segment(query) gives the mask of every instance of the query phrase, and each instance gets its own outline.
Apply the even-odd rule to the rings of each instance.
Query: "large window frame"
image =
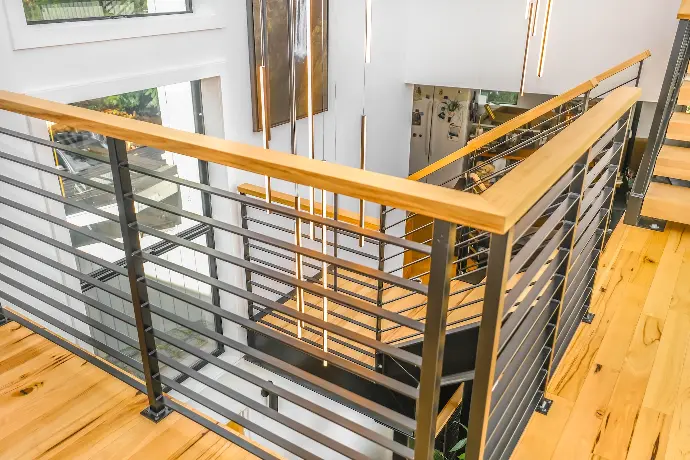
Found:
[[[192,12],[177,12],[97,18],[27,23],[22,0],[4,0],[3,4],[7,18],[7,25],[10,32],[12,49],[16,51],[67,45],[108,41],[218,29],[225,28],[227,21],[222,14],[224,10],[223,0],[193,0],[194,6]],[[114,22],[102,19],[120,19]]]

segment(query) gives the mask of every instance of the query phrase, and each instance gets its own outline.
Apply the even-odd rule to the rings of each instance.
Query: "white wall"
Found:
[[[647,49],[651,50],[652,56],[645,64],[642,82],[644,100],[653,101],[657,99],[677,25],[676,14],[681,0],[586,0],[572,1],[554,0],[544,76],[540,80],[535,76],[546,2],[542,2],[536,35],[531,44],[526,91],[531,93],[558,94]],[[526,0],[428,0],[410,2],[408,19],[406,80],[411,83],[515,91],[519,90],[527,24],[525,17]]]

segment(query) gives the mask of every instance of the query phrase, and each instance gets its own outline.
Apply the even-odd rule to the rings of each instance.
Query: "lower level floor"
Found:
[[[690,228],[669,223],[662,233],[619,224],[602,256],[590,311],[596,315],[591,324],[582,324],[547,389],[547,398],[554,400],[548,415],[534,414],[513,456],[519,460],[574,459],[618,460],[628,459],[689,459],[690,453]]]

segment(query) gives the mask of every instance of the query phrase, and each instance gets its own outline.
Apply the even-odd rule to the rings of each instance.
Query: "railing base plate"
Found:
[[[542,397],[536,407],[535,411],[543,415],[548,415],[548,413],[553,403],[553,400],[548,399],[543,396]]]
[[[588,312],[583,316],[582,321],[582,322],[588,324],[592,324],[594,320],[595,316],[595,314],[591,312]]]
[[[152,411],[150,407],[147,408],[140,412],[141,415],[154,422],[154,423],[158,423],[173,412],[173,410],[165,406],[161,411],[157,412]]]
[[[638,227],[660,232],[664,232],[666,227],[667,221],[663,220],[640,216],[637,225]]]

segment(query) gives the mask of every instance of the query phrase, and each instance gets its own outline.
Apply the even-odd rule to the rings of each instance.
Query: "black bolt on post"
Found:
[[[415,459],[431,459],[434,449],[436,421],[438,413],[438,409],[445,342],[446,338],[447,315],[450,292],[450,279],[454,275],[453,256],[457,233],[455,224],[435,219],[433,225],[433,235],[429,281],[427,308],[422,355],[423,362],[419,387],[419,396],[416,413],[417,427],[415,434]]]
[[[143,262],[137,255],[141,253],[141,244],[137,227],[137,218],[133,199],[133,190],[128,166],[126,145],[123,140],[108,137],[107,142],[115,192],[118,209],[132,300],[133,309],[141,355],[149,406],[140,413],[156,423],[169,414],[171,410],[165,406],[162,387],[160,380],[160,372],[153,329],[152,317],[149,308],[149,302]]]

